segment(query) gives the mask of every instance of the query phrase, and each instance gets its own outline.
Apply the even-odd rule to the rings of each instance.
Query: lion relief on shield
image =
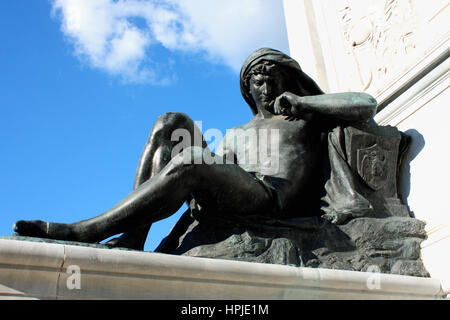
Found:
[[[370,188],[376,191],[384,187],[389,177],[389,160],[392,152],[383,149],[377,144],[365,149],[359,149],[357,152],[358,163],[357,164],[357,170],[359,174]]]

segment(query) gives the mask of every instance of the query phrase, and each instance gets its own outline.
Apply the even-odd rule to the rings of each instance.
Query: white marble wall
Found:
[[[450,157],[449,140],[450,99],[449,82],[450,5],[448,0],[284,0],[285,12],[291,55],[298,60],[306,72],[310,73],[327,92],[364,91],[376,96],[381,110],[374,119],[381,125],[393,125],[412,136],[412,145],[409,155],[409,161],[402,171],[402,185],[403,197],[416,217],[427,222],[428,239],[422,243],[422,258],[431,275],[442,280],[446,291],[450,290],[450,203],[446,200],[450,173],[447,163]]]
[[[448,47],[449,28],[450,8],[447,0],[319,0],[284,0],[291,55],[299,60],[306,70],[328,91],[365,91],[371,93],[381,102],[412,76],[411,70],[422,60],[437,50],[445,51]]]

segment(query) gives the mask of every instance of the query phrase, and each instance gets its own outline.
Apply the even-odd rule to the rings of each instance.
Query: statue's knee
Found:
[[[158,118],[147,141],[147,145],[159,146],[164,150],[164,154],[170,153],[170,159],[173,159],[177,155],[192,146],[207,146],[202,137],[201,133],[192,120],[185,113],[170,113],[165,113]],[[184,152],[184,163],[198,163],[199,159],[201,156],[199,151],[192,150]]]
[[[169,112],[161,115],[156,121],[153,127],[151,132],[150,137],[155,136],[162,136],[170,139],[171,134],[177,129],[188,128],[193,121],[187,115],[183,113],[173,112]]]
[[[174,128],[175,129],[178,127],[182,127],[192,122],[192,121],[189,117],[189,116],[184,113],[174,112],[168,112],[163,114],[157,119],[157,120],[155,124],[156,125],[161,128],[166,127]]]

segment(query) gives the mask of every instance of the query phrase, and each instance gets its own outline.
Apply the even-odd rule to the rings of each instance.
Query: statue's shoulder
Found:
[[[227,129],[226,135],[233,135],[237,134],[241,131],[246,130],[253,127],[254,125],[251,124],[251,121],[248,122],[240,125],[238,125],[230,129]]]

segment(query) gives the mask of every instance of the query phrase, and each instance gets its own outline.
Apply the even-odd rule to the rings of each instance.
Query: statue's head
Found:
[[[258,114],[258,107],[262,107],[268,109],[268,106],[277,96],[286,91],[302,96],[323,94],[323,92],[313,80],[302,71],[299,65],[296,61],[285,54],[277,50],[267,48],[263,48],[254,52],[247,58],[242,67],[240,77],[240,82],[241,92],[244,98],[252,110],[253,114]],[[270,85],[270,88],[265,87]]]
[[[244,78],[244,86],[248,88],[248,92],[253,102],[252,111],[255,113],[259,110],[263,108],[273,113],[273,102],[279,95],[286,91],[286,83],[289,83],[288,76],[281,67],[270,61],[263,60],[251,68]],[[256,112],[253,109],[253,105],[256,107]]]

